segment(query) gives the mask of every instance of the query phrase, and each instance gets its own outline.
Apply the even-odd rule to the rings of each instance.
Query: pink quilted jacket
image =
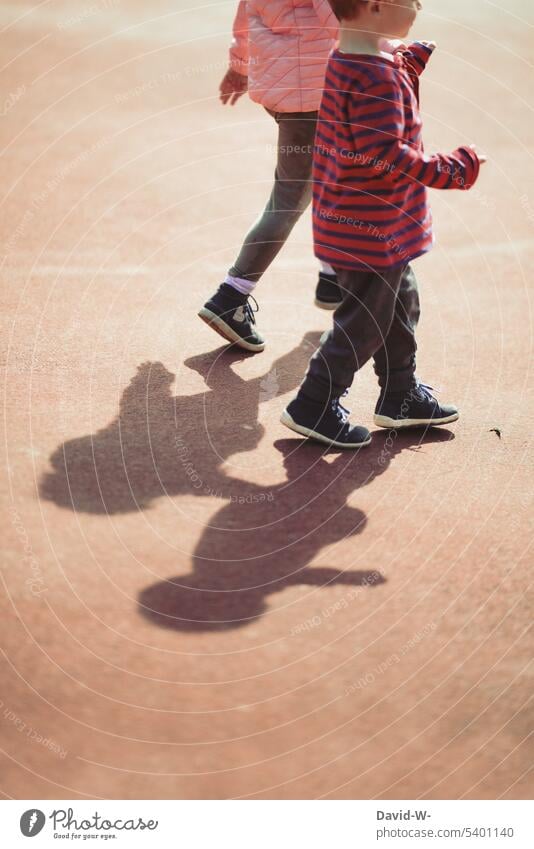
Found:
[[[338,37],[338,23],[327,0],[240,0],[234,24],[232,44],[230,50],[230,66],[241,73],[249,75],[249,92],[251,99],[276,112],[304,112],[318,110],[322,94],[327,58]]]

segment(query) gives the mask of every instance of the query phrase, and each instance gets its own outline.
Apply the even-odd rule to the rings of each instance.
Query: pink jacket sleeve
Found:
[[[229,53],[229,62],[230,68],[246,76],[248,75],[249,55],[249,44],[248,40],[249,34],[247,0],[240,0],[233,25],[233,37]]]
[[[328,1],[329,0],[313,0],[314,10],[321,25],[327,30],[330,37],[334,38],[338,38],[339,25],[337,20]]]
[[[295,28],[295,9],[293,3],[279,0],[256,0],[254,7],[260,16],[263,23],[276,35],[283,35],[293,32]],[[313,8],[319,24],[325,31],[325,35],[336,38],[338,30],[338,24],[328,0],[313,0]]]

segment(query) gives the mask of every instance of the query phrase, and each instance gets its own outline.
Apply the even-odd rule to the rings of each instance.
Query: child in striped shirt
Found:
[[[329,0],[342,25],[339,48],[330,54],[317,128],[314,159],[314,187],[313,220],[316,257],[334,267],[344,298],[334,314],[334,327],[312,359],[298,394],[282,415],[282,422],[294,431],[337,447],[358,448],[371,442],[367,429],[351,425],[340,399],[352,384],[355,373],[372,357],[381,390],[374,416],[375,425],[388,428],[446,424],[458,419],[456,407],[440,405],[428,388],[415,377],[415,330],[420,313],[417,283],[410,262],[430,249],[433,242],[431,213],[427,201],[427,187],[446,189],[468,189],[475,183],[484,157],[472,146],[461,147],[449,155],[424,155],[419,106],[419,78],[436,45],[418,41],[408,48],[383,39],[405,39],[422,5],[416,0]]]

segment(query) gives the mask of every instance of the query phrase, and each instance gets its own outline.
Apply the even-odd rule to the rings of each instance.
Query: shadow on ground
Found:
[[[242,495],[245,482],[232,479],[221,471],[222,464],[232,455],[255,450],[265,432],[258,420],[260,404],[292,390],[299,384],[309,359],[319,343],[319,333],[311,332],[304,336],[299,346],[277,360],[266,374],[254,380],[245,381],[234,372],[232,365],[254,354],[226,346],[187,360],[185,365],[199,373],[206,381],[208,391],[189,396],[172,396],[171,389],[175,376],[159,362],[142,364],[122,395],[118,416],[105,428],[94,434],[71,440],[58,447],[50,457],[52,470],[43,476],[39,489],[40,497],[77,512],[104,514],[123,513],[147,509],[157,498],[180,495],[193,495],[226,497]]]
[[[202,375],[209,390],[192,396],[171,396],[174,375],[160,363],[143,363],[121,397],[119,414],[105,430],[64,443],[51,455],[52,470],[42,477],[40,495],[62,507],[94,514],[116,514],[147,509],[156,498],[182,495],[212,497],[225,502],[207,524],[195,550],[190,573],[156,583],[139,594],[139,611],[150,621],[162,627],[185,631],[225,630],[245,626],[266,612],[266,598],[292,585],[323,586],[332,583],[372,588],[385,581],[378,571],[341,570],[330,565],[309,567],[324,547],[359,534],[366,525],[365,513],[346,504],[350,495],[382,474],[401,451],[418,449],[430,442],[447,442],[454,436],[449,431],[434,429],[395,433],[375,432],[371,446],[360,451],[330,454],[320,446],[297,438],[280,440],[275,445],[282,455],[287,480],[268,488],[229,476],[220,467],[231,455],[254,450],[265,432],[258,420],[260,403],[290,392],[299,384],[311,353],[317,348],[319,333],[308,333],[297,348],[277,360],[268,373],[252,381],[243,381],[231,366],[249,355],[236,349],[222,348],[187,360],[185,365]]]
[[[416,450],[429,443],[450,441],[454,435],[447,430],[429,429],[395,434],[382,432],[374,435],[372,446],[358,451],[329,456],[318,446],[303,440],[288,439],[277,441],[276,446],[283,456],[287,480],[273,487],[266,493],[247,483],[247,493],[253,497],[247,504],[232,500],[215,514],[206,528],[194,552],[192,573],[156,583],[143,591],[139,599],[142,614],[159,626],[184,631],[227,630],[249,624],[267,611],[266,598],[292,585],[324,586],[331,583],[372,588],[385,582],[379,571],[360,571],[309,565],[325,547],[361,533],[367,523],[363,511],[346,505],[347,499],[353,492],[370,483],[387,469],[392,460],[403,450]]]

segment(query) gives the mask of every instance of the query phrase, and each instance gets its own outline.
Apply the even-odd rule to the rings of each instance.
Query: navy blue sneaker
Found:
[[[371,435],[366,428],[359,426],[352,426],[348,420],[349,412],[340,403],[338,398],[327,402],[318,402],[298,395],[288,406],[281,415],[281,423],[298,434],[337,448],[356,449],[369,445],[371,441]]]
[[[379,427],[396,429],[410,427],[444,425],[458,420],[459,414],[457,408],[451,405],[441,405],[432,394],[432,388],[418,381],[411,388],[400,392],[381,394],[375,408],[374,423]]]
[[[229,341],[248,351],[259,352],[264,350],[265,344],[264,340],[255,327],[255,313],[259,310],[256,302],[252,297],[257,309],[253,311],[249,303],[249,296],[242,294],[228,284],[223,283],[216,292],[206,303],[198,313],[199,317],[224,338]]]
[[[330,310],[334,310],[339,306],[342,301],[342,292],[337,281],[337,276],[328,274],[324,272],[320,272],[315,295],[315,305],[321,309]]]

